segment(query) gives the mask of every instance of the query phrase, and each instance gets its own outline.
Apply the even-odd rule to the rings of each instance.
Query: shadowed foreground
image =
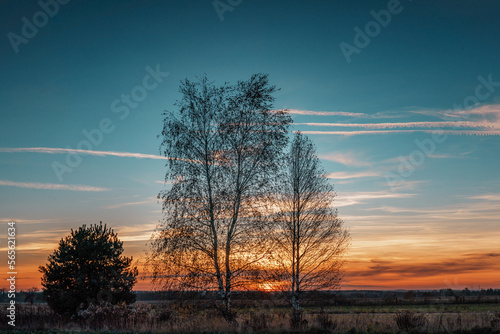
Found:
[[[415,306],[405,305],[406,310],[384,306],[369,306],[361,307],[339,306],[323,308],[316,307],[308,309],[302,317],[302,325],[300,330],[292,330],[290,313],[287,309],[276,307],[245,308],[241,310],[234,326],[229,325],[221,315],[213,310],[205,310],[197,311],[190,307],[175,307],[156,304],[137,303],[133,306],[100,306],[81,311],[79,319],[66,319],[54,313],[44,304],[19,304],[16,311],[16,329],[8,333],[49,333],[93,331],[118,333],[145,332],[157,333],[206,332],[247,333],[257,332],[268,333],[302,332],[315,333],[401,333],[405,332],[416,333],[500,333],[500,304],[463,304]],[[10,328],[3,316],[0,322],[2,332]],[[6,311],[6,305],[1,305],[2,313]]]

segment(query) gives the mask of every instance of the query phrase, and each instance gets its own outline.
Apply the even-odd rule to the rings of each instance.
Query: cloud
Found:
[[[123,207],[128,206],[140,205],[145,204],[153,204],[153,201],[149,200],[147,201],[134,202],[124,203],[120,203],[103,207],[106,209],[114,209]]]
[[[407,128],[442,128],[446,127],[469,128],[486,128],[495,129],[494,125],[488,122],[483,121],[479,122],[463,121],[444,121],[440,122],[407,122],[385,123],[294,123],[297,125],[301,125],[325,127],[350,127],[354,128],[377,129],[384,129]]]
[[[287,110],[290,114],[320,116],[345,116],[349,117],[373,119],[388,118],[397,118],[406,117],[412,114],[416,114],[442,118],[445,121],[437,121],[380,123],[316,123],[312,122],[295,124],[300,125],[334,127],[355,127],[367,129],[384,129],[407,128],[463,128],[500,129],[500,104],[484,105],[472,109],[454,110],[450,109],[444,110],[437,110],[433,109],[427,110],[409,110],[388,113],[380,112],[375,114],[359,113],[340,111],[314,111],[294,109]]]
[[[377,191],[375,192],[361,192],[343,193],[343,197],[346,198],[353,200],[377,199],[386,198],[410,198],[415,196],[415,194],[408,194],[396,193],[388,191],[387,192],[383,191]]]
[[[0,180],[0,186],[10,186],[23,188],[34,189],[58,190],[81,191],[99,192],[104,191],[110,190],[110,189],[98,187],[83,185],[69,185],[46,183],[39,183],[21,182],[17,182],[5,180]]]
[[[378,123],[348,123],[344,122],[340,123],[322,123],[316,122],[296,123],[296,125],[302,125],[314,127],[329,127],[340,128],[335,131],[301,131],[305,134],[318,135],[340,135],[344,136],[386,134],[400,134],[421,132],[426,133],[432,133],[436,131],[448,135],[494,136],[500,135],[500,105],[485,105],[469,110],[413,110],[405,111],[406,115],[411,114],[417,114],[438,117],[445,120],[443,121],[390,122]],[[327,115],[348,116],[373,119],[384,118],[396,118],[403,116],[400,114],[395,114],[385,115],[379,113],[372,115],[361,113],[337,112],[317,112],[297,110],[293,110],[294,113],[312,115]],[[342,130],[348,128],[353,129],[360,128],[365,130]]]
[[[383,285],[357,284],[349,284],[341,283],[341,290],[344,289],[357,290],[362,289],[360,290],[373,289],[388,289],[392,288],[391,286]]]
[[[57,248],[57,242],[53,242],[47,241],[49,242],[25,242],[22,244],[16,247],[16,250],[20,251],[24,254],[31,251],[32,252],[38,255],[40,252],[38,251],[48,251],[53,250],[56,246]],[[0,251],[5,251],[5,252],[9,249],[6,247],[2,247],[1,246]]]
[[[466,156],[472,153],[472,151],[469,151],[465,152],[461,152],[458,154],[432,154],[428,155],[429,158],[440,159],[461,159],[466,158]]]
[[[60,154],[75,153],[84,155],[105,156],[113,156],[146,159],[171,160],[192,161],[190,160],[182,159],[150,154],[136,153],[127,152],[105,151],[86,150],[74,149],[59,148],[37,147],[32,147],[28,148],[0,148],[0,153],[7,153],[28,152],[37,153]]]
[[[403,193],[395,193],[391,191],[379,191],[375,192],[354,192],[350,193],[348,192],[340,194],[335,200],[335,207],[341,207],[364,203],[368,200],[379,199],[385,199],[394,198],[398,199],[405,198],[411,198],[415,196],[415,194]]]
[[[485,130],[481,131],[477,130],[431,130],[419,129],[417,130],[397,130],[361,131],[300,131],[304,134],[315,135],[340,135],[344,136],[367,135],[397,134],[405,134],[421,132],[426,133],[433,133],[449,135],[459,135],[482,136],[500,136],[500,130]]]
[[[116,228],[116,231],[119,235],[119,239],[122,241],[132,242],[137,241],[146,241],[150,239],[157,226],[157,223],[145,223],[143,224],[134,225],[132,226],[126,225]]]
[[[382,215],[372,221],[392,221],[396,224],[414,222],[418,222],[425,227],[426,233],[431,233],[447,238],[453,233],[463,233],[469,239],[473,233],[482,233],[491,237],[493,234],[498,235],[498,217],[500,213],[500,207],[498,203],[500,196],[496,197],[485,195],[489,200],[471,201],[461,202],[445,206],[434,206],[414,207],[374,205],[369,208],[361,209],[366,212],[375,212],[379,211],[389,213],[390,215]],[[467,199],[473,198],[482,200],[481,196],[465,197]],[[366,214],[359,215],[360,220],[366,219]],[[479,229],[478,222],[481,222]],[[342,199],[343,195],[339,197]]]
[[[471,272],[489,270],[487,271],[500,270],[500,253],[490,253],[484,253],[464,254],[458,257],[445,259],[435,262],[423,262],[407,263],[401,261],[397,262],[389,261],[380,261],[376,259],[371,260],[372,264],[369,268],[369,270],[357,272],[354,276],[360,276],[364,277],[377,276],[385,274],[396,274],[400,276],[420,278],[448,274],[452,274],[457,275]]]
[[[423,185],[427,183],[429,183],[429,181],[425,180],[417,180],[413,181],[405,180],[403,181],[391,186],[391,190],[394,191],[413,190],[418,188]]]
[[[346,117],[365,118],[373,119],[386,118],[396,118],[405,117],[402,115],[396,115],[392,113],[380,112],[373,114],[360,113],[340,111],[315,111],[307,110],[293,109],[289,109],[286,111],[290,114],[301,115],[324,116],[342,116]]]
[[[431,155],[433,154],[427,156],[430,158],[439,159],[446,159],[457,158],[459,157],[448,154]]]
[[[480,195],[468,197],[470,199],[476,199],[490,201],[496,201],[500,202],[500,194],[486,194],[484,195]]]
[[[327,178],[341,180],[348,179],[359,178],[372,177],[379,176],[382,174],[381,173],[373,171],[356,172],[352,173],[346,172],[342,171],[344,172],[335,172],[329,173],[324,176]]]
[[[183,177],[183,176],[180,175],[178,176],[174,179],[159,181],[155,181],[155,183],[163,184],[166,185],[170,185],[175,184],[173,183],[177,180],[178,181],[182,181]]]
[[[384,206],[380,207],[373,208],[365,209],[363,210],[368,211],[374,210],[388,212],[391,213],[422,213],[422,209],[414,209],[398,207]]]
[[[500,104],[493,104],[491,105],[487,105],[479,106],[475,108],[471,109],[465,109],[431,110],[414,110],[409,112],[411,113],[424,115],[438,117],[442,119],[453,120],[485,121],[492,124],[496,124],[497,129],[500,124]]]
[[[367,161],[360,158],[355,154],[348,152],[335,152],[328,154],[320,155],[319,158],[325,160],[340,163],[347,166],[362,167],[370,166],[371,164]]]
[[[0,222],[14,222],[19,223],[36,224],[43,223],[41,224],[53,223],[53,220],[51,219],[32,219],[12,218],[6,218],[0,217]]]
[[[327,116],[340,116],[355,117],[359,117],[368,118],[372,116],[367,114],[361,113],[346,112],[340,111],[314,111],[304,110],[294,109],[290,109],[286,111],[291,114],[302,115],[306,115]]]

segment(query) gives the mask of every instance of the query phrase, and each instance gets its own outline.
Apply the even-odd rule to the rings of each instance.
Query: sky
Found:
[[[0,287],[7,287],[7,229],[9,221],[16,221],[17,289],[41,288],[38,266],[44,265],[61,238],[80,225],[106,222],[124,242],[125,254],[139,261],[144,257],[150,235],[163,216],[156,195],[165,188],[165,160],[158,155],[163,111],[175,109],[180,80],[204,75],[218,83],[248,79],[253,73],[268,73],[270,82],[277,86],[275,109],[289,109],[294,122],[293,130],[307,134],[317,147],[318,155],[337,193],[334,205],[353,237],[341,289],[457,289],[500,288],[500,157],[500,53],[499,1],[416,1],[305,1],[247,0],[147,1],[5,0],[0,3],[0,242]],[[140,279],[135,289],[150,290],[149,281]]]

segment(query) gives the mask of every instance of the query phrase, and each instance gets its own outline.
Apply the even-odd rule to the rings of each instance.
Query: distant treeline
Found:
[[[452,296],[496,296],[500,295],[500,289],[491,289],[470,290],[466,288],[462,290],[445,289],[437,290],[342,290],[318,292],[314,293],[332,297],[342,295],[351,298],[384,298],[392,296],[395,297],[402,298],[406,296],[423,297]],[[183,295],[188,294],[188,292],[166,291],[136,291],[137,300],[176,299]],[[261,298],[265,295],[271,295],[280,293],[278,292],[250,291],[235,291],[235,294],[241,298],[247,299],[249,297]]]
[[[443,289],[441,290],[406,290],[384,291],[361,290],[339,291],[318,291],[304,292],[304,296],[307,301],[303,306],[308,307],[353,306],[411,305],[469,304],[500,303],[500,289],[462,290]],[[167,292],[151,291],[136,291],[137,302],[152,302],[172,304],[204,309],[210,307],[211,296],[207,293],[171,291]],[[252,307],[286,307],[280,292],[250,291],[234,291],[233,300],[235,305],[241,308]]]
[[[491,289],[471,290],[466,288],[462,290],[443,289],[439,290],[394,290],[390,291],[364,290],[322,291],[307,292],[309,299],[313,301],[311,306],[356,305],[368,305],[372,304],[376,305],[413,304],[425,304],[441,302],[451,303],[500,302],[500,289]],[[137,302],[146,302],[150,301],[163,302],[174,302],[178,301],[187,303],[195,301],[207,301],[211,299],[207,292],[183,291],[135,291],[136,299]],[[275,304],[279,298],[280,292],[253,291],[234,291],[233,297],[235,301],[269,301],[270,304]],[[43,302],[42,292],[25,291],[16,292],[16,302],[37,303]],[[7,293],[0,291],[0,303],[8,302]]]

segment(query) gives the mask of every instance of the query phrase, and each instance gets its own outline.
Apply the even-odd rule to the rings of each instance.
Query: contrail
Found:
[[[371,117],[371,115],[366,114],[362,113],[358,113],[339,111],[316,111],[304,110],[292,109],[288,109],[287,112],[291,114],[303,115],[307,115],[328,116],[337,116],[358,117]]]
[[[0,186],[10,186],[23,188],[36,189],[60,190],[81,191],[87,191],[96,192],[107,191],[110,189],[105,188],[97,187],[82,185],[69,185],[46,183],[22,182],[17,182],[5,180],[0,180]]]
[[[0,148],[0,152],[3,153],[28,152],[54,154],[79,153],[83,155],[106,156],[111,156],[126,157],[144,159],[171,160],[177,160],[191,162],[196,162],[195,160],[183,159],[178,158],[166,157],[158,155],[138,153],[125,152],[107,151],[83,150],[79,149],[55,148],[41,147],[31,147],[27,148]]]
[[[463,135],[486,136],[496,136],[500,135],[500,130],[487,130],[483,131],[469,130],[425,130],[391,130],[369,131],[300,131],[304,134],[315,135],[340,135],[344,136],[365,135],[397,134],[414,133],[419,132],[430,133],[434,133],[446,135]]]
[[[460,121],[441,121],[439,122],[407,122],[385,123],[309,123],[294,123],[297,125],[301,125],[325,127],[351,127],[355,128],[378,129],[410,128],[436,128],[449,127],[472,128],[484,128],[495,129],[493,123],[481,121],[482,122]]]

